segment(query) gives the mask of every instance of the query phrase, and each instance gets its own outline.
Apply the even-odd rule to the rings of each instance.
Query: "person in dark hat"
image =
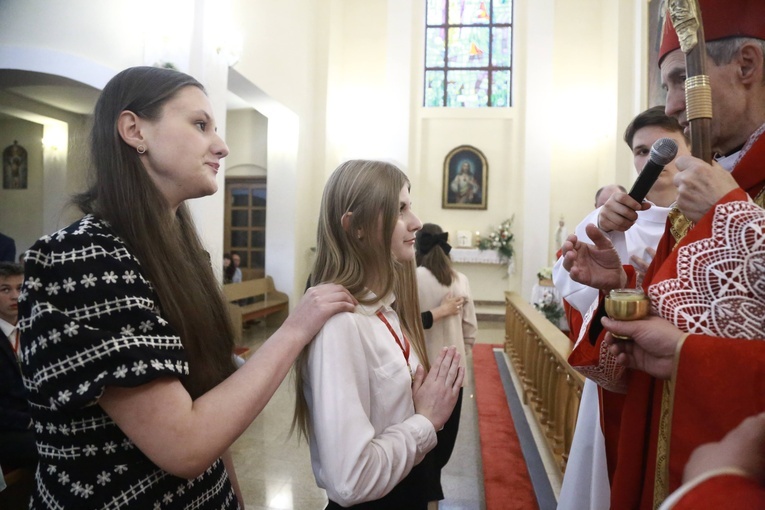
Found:
[[[711,165],[689,155],[677,159],[678,213],[670,213],[670,223],[657,249],[657,254],[642,283],[652,302],[653,314],[643,320],[624,322],[610,320],[601,313],[592,314],[586,334],[592,342],[606,342],[600,365],[608,368],[620,363],[630,369],[623,373],[627,393],[621,414],[616,465],[611,484],[611,508],[652,508],[680,485],[684,467],[695,447],[720,440],[747,417],[765,411],[765,285],[763,231],[765,223],[765,53],[765,2],[750,0],[700,0],[700,5],[707,42],[707,70],[712,92],[711,146],[717,157]],[[566,268],[574,279],[605,291],[635,285],[635,275],[622,267],[608,238],[592,225],[586,230],[595,245],[586,245],[571,235],[562,248]],[[687,128],[689,124],[684,95],[686,74],[685,59],[673,28],[667,22],[658,59],[663,83],[668,92],[666,111]],[[635,221],[628,215],[616,220],[624,231]],[[646,207],[640,203],[625,201],[634,212]],[[617,341],[605,331],[632,338],[628,341]]]

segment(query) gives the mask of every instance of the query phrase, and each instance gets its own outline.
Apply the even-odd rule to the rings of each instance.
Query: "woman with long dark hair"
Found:
[[[201,84],[190,76],[173,70],[138,66],[117,74],[104,88],[95,109],[90,143],[92,170],[89,189],[74,199],[86,216],[70,226],[39,240],[26,254],[26,280],[19,306],[24,366],[40,456],[31,508],[237,508],[240,501],[228,448],[266,405],[298,354],[332,314],[353,309],[354,299],[337,284],[310,289],[280,329],[236,372],[232,361],[233,335],[224,299],[184,201],[216,192],[219,163],[229,150],[217,133],[212,106]]]

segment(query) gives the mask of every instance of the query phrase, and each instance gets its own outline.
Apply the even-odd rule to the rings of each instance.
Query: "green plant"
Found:
[[[480,238],[478,246],[479,250],[496,250],[502,258],[508,261],[512,259],[514,252],[513,243],[514,237],[511,228],[513,217],[502,222],[497,229],[486,237]]]
[[[539,270],[537,274],[537,278],[540,280],[551,280],[552,278],[552,267],[544,267]]]

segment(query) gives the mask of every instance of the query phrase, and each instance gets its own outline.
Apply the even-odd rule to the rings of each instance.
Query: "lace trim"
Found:
[[[717,205],[713,220],[711,237],[680,247],[677,257],[677,277],[665,280],[650,286],[648,292],[652,304],[661,316],[672,322],[683,331],[727,338],[758,338],[762,336],[765,313],[765,216],[760,208],[749,202],[739,201]]]

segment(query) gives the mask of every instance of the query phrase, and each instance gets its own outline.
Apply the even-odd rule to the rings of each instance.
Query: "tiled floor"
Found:
[[[324,508],[327,501],[325,492],[317,487],[311,469],[308,445],[289,435],[294,403],[294,389],[292,377],[287,377],[262,413],[233,446],[232,450],[238,477],[248,509],[277,509],[318,510]],[[442,473],[442,482],[446,498],[439,505],[440,510],[485,510],[483,482],[472,375],[472,359],[468,358],[468,382],[465,387],[459,434],[451,460]],[[477,342],[500,344],[504,343],[504,322],[480,322]],[[265,341],[269,329],[259,323],[245,331],[245,343],[254,349]]]

